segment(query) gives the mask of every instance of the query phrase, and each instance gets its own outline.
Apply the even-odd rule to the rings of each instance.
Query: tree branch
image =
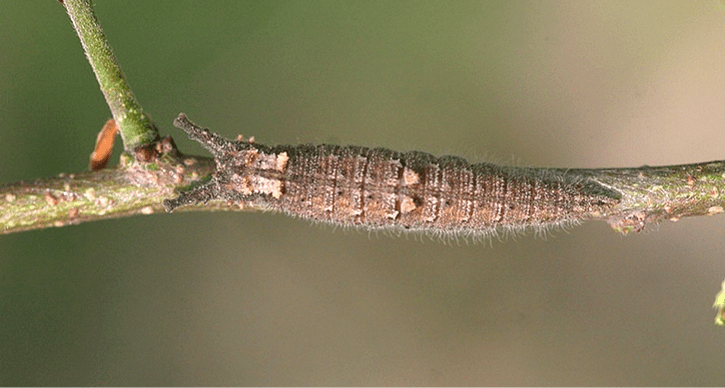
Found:
[[[604,220],[615,230],[624,234],[643,230],[645,226],[665,219],[675,221],[683,217],[719,214],[725,207],[725,161],[655,167],[604,169],[559,169],[500,167],[485,164],[471,165],[457,158],[437,158],[421,153],[403,154],[381,149],[371,150],[360,147],[344,148],[333,146],[287,146],[267,147],[248,141],[229,141],[193,124],[182,113],[174,123],[214,153],[215,159],[182,156],[169,136],[152,145],[137,147],[133,157],[124,155],[120,166],[110,169],[0,186],[0,234],[138,214],[149,214],[163,210],[162,202],[181,190],[183,195],[167,203],[167,211],[180,206],[184,210],[232,210],[269,208],[324,221],[348,218],[346,214],[331,215],[326,208],[315,209],[314,203],[300,205],[299,199],[291,201],[284,193],[286,186],[303,184],[310,193],[328,192],[328,176],[340,176],[335,192],[354,191],[357,185],[346,181],[344,176],[357,177],[356,172],[332,171],[328,169],[354,164],[349,158],[368,160],[374,154],[377,161],[395,166],[402,160],[410,160],[408,180],[428,188],[405,187],[405,182],[376,182],[369,178],[367,191],[349,194],[373,198],[375,187],[382,192],[398,192],[396,202],[406,195],[438,196],[408,203],[406,211],[411,212],[419,205],[444,201],[455,204],[470,201],[481,215],[491,213],[486,208],[508,208],[508,214],[517,214],[517,219],[487,221],[480,218],[477,225],[473,220],[453,219],[425,222],[409,216],[410,226],[394,218],[387,224],[380,221],[369,223],[363,217],[357,225],[369,227],[395,227],[436,230],[441,222],[458,226],[447,231],[484,234],[498,227],[544,227],[558,223],[588,220]],[[493,187],[504,187],[503,192],[478,191],[465,193],[454,179],[444,183],[466,198],[456,198],[432,185],[431,177],[426,176],[427,165],[438,168],[450,177],[467,176],[474,173],[478,182],[498,182]],[[307,176],[295,176],[298,165],[304,165]],[[370,216],[381,209],[365,208],[359,210]],[[502,197],[502,203],[495,202],[489,197]],[[554,198],[556,203],[552,206],[546,198]],[[389,155],[389,160],[378,159],[382,155]],[[444,217],[442,210],[438,209],[438,217]],[[191,185],[196,186],[193,191],[186,190]],[[425,162],[414,162],[411,156]]]
[[[714,161],[705,163],[652,167],[601,169],[583,169],[565,170],[569,173],[593,180],[621,194],[620,202],[607,213],[590,218],[605,220],[615,230],[624,234],[641,231],[648,225],[663,220],[678,221],[681,217],[711,215],[722,213],[725,206],[725,161]]]
[[[91,221],[163,211],[162,200],[174,196],[174,191],[206,180],[214,169],[214,162],[209,158],[180,155],[169,137],[152,146],[142,148],[138,155],[146,159],[140,161],[124,154],[121,165],[111,168],[74,174],[61,174],[55,177],[0,186],[0,234],[68,225]],[[225,203],[215,202],[207,210],[235,210]]]

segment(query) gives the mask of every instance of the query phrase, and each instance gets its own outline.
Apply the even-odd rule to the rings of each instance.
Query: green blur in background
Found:
[[[541,238],[530,235],[482,245],[447,239],[448,245],[416,235],[397,237],[325,226],[270,213],[182,213],[145,216],[0,236],[0,385],[725,385],[725,331],[713,325],[712,301],[725,275],[725,216],[686,219],[625,238],[614,233],[603,223],[590,223]],[[530,166],[595,167],[689,163],[725,158],[725,11],[719,2],[500,1],[496,2],[350,1],[95,1],[97,14],[138,99],[165,135],[172,134],[183,152],[205,153],[170,124],[179,112],[229,138],[241,133],[264,144],[322,142],[415,150]],[[110,114],[62,5],[55,0],[3,2],[0,18],[0,183],[84,171],[97,133]]]

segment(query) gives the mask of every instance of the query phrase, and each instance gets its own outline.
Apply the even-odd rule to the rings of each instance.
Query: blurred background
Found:
[[[724,385],[725,330],[714,326],[713,300],[725,275],[725,215],[684,219],[623,238],[601,222],[591,222],[541,238],[529,235],[479,245],[453,240],[446,244],[416,235],[399,237],[331,227],[269,213],[182,213],[145,216],[0,236],[0,385]],[[170,124],[179,112],[229,138],[241,133],[265,144],[321,142],[416,150],[526,166],[579,167],[618,167],[699,162],[725,158],[725,7],[715,1],[487,1],[303,1],[95,1],[97,14],[137,97],[165,135],[172,134],[183,151],[206,154]],[[61,3],[48,0],[4,2],[0,19],[0,183],[85,171],[97,132],[110,114]]]

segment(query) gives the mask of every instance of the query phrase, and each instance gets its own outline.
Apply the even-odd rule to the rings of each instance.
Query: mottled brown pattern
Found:
[[[371,227],[397,227],[410,230],[427,230],[471,233],[491,231],[498,227],[544,226],[585,218],[589,214],[599,214],[617,203],[616,195],[596,182],[568,177],[565,172],[503,167],[485,163],[471,164],[461,158],[451,156],[437,157],[421,152],[400,153],[386,149],[330,145],[266,146],[244,141],[232,141],[195,126],[182,116],[174,123],[212,152],[217,163],[217,170],[212,180],[205,185],[181,194],[178,198],[164,203],[168,211],[183,205],[220,199],[269,208],[305,218],[345,225]]]

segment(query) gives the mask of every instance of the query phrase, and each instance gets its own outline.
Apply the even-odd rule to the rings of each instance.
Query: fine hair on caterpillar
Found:
[[[170,212],[181,206],[223,199],[243,206],[280,211],[295,216],[345,227],[359,227],[396,233],[400,231],[418,231],[434,236],[474,238],[510,234],[533,229],[537,234],[551,227],[569,225],[606,212],[618,203],[619,194],[592,179],[569,173],[563,169],[543,169],[499,166],[487,163],[472,164],[461,158],[453,156],[438,157],[419,151],[398,152],[382,148],[329,145],[292,145],[266,146],[243,140],[229,140],[195,125],[182,113],[173,123],[212,153],[217,167],[209,182],[181,193],[177,198],[164,201],[165,209]]]
[[[377,238],[386,237],[411,239],[422,242],[427,240],[448,245],[454,245],[486,243],[492,243],[494,239],[501,242],[511,239],[515,240],[532,232],[535,237],[545,240],[555,231],[567,231],[581,222],[577,220],[563,221],[558,223],[525,227],[517,226],[505,226],[483,230],[470,231],[431,229],[407,229],[397,226],[369,228],[364,225],[345,225],[317,220],[309,219],[312,225],[325,229],[329,227],[331,231],[358,234],[366,234],[370,238]]]

